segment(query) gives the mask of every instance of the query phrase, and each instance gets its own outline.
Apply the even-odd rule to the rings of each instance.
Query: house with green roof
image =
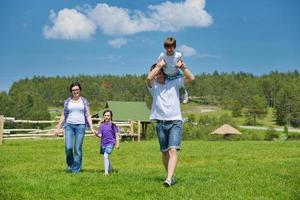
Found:
[[[142,101],[107,101],[106,104],[105,108],[103,109],[97,114],[92,117],[95,117],[102,118],[103,110],[108,109],[112,110],[113,114],[113,121],[118,122],[124,122],[133,121],[140,122],[141,124],[141,129],[142,127],[141,133],[142,137],[146,138],[147,126],[150,122],[149,118],[150,116],[150,111],[146,104],[146,102]]]

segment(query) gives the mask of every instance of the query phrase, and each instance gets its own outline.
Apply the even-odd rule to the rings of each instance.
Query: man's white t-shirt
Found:
[[[166,63],[166,67],[163,68],[165,74],[169,75],[173,75],[176,74],[177,70],[178,70],[176,66],[177,62],[181,59],[182,59],[182,53],[178,52],[175,51],[173,55],[171,56],[170,56],[165,53],[161,53],[159,57],[158,58],[158,62],[163,59],[164,59]]]
[[[152,106],[151,111],[150,120],[182,120],[181,111],[180,109],[179,90],[182,86],[183,88],[183,83],[184,79],[182,78],[177,78],[179,79],[170,80],[172,81],[165,80],[165,84],[161,84],[154,80],[152,87],[153,88],[148,88],[153,98]]]

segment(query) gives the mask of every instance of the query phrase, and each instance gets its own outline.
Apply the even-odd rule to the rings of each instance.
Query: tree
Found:
[[[253,125],[257,124],[257,119],[260,118],[260,119],[264,118],[267,114],[268,110],[267,111],[267,106],[265,98],[262,97],[257,95],[255,95],[250,98],[249,106],[248,104],[246,107],[245,114],[247,122],[247,124]]]

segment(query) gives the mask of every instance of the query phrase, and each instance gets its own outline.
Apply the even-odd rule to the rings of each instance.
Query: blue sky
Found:
[[[300,0],[292,0],[183,0],[179,1],[149,0],[105,0],[101,1],[89,0],[84,1],[76,0],[54,0],[48,1],[26,0],[3,0],[0,4],[0,20],[1,24],[0,35],[0,91],[8,91],[11,84],[15,81],[36,75],[49,76],[63,76],[83,74],[91,75],[108,74],[120,75],[127,74],[145,74],[163,50],[163,39],[168,36],[174,36],[177,40],[177,50],[183,52],[184,58],[191,70],[196,74],[217,70],[221,72],[242,71],[260,75],[276,70],[285,72],[291,70],[300,70]]]

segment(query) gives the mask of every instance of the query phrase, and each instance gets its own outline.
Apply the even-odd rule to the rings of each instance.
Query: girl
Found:
[[[119,146],[119,132],[118,128],[112,121],[113,114],[111,110],[105,110],[103,113],[103,122],[100,124],[98,132],[98,137],[102,138],[101,139],[100,150],[100,154],[103,154],[104,164],[104,174],[102,175],[107,176],[112,170],[112,165],[110,159],[109,161],[109,156],[112,152],[113,149],[115,145],[118,150]]]

